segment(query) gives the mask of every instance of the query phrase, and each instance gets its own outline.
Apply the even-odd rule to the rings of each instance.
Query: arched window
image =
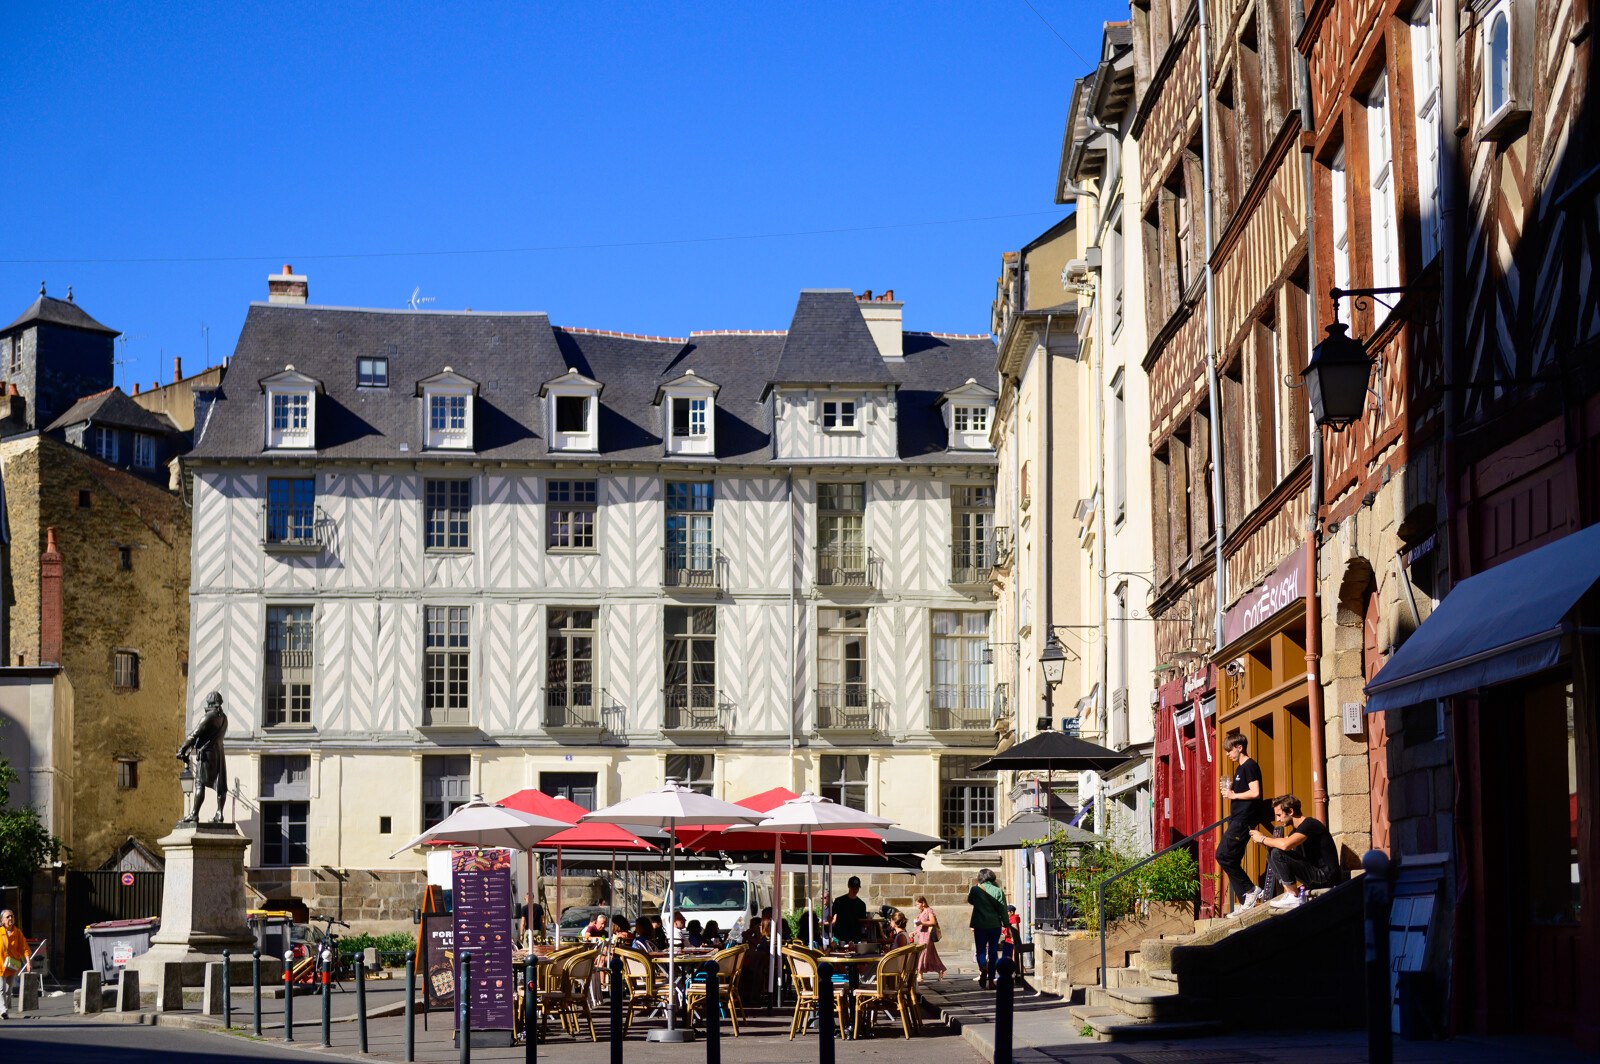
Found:
[[[1509,101],[1511,70],[1509,17],[1505,9],[1495,13],[1490,28],[1487,52],[1487,91],[1486,110],[1489,115],[1497,114]]]

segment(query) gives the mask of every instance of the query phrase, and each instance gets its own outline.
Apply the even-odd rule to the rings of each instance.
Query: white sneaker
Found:
[[[1280,910],[1286,910],[1300,906],[1302,902],[1295,892],[1285,892],[1268,903],[1269,907]]]

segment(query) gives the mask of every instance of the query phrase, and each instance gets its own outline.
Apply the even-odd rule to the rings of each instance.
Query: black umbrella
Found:
[[[1104,837],[1073,826],[1066,822],[1052,819],[1037,811],[1027,811],[1016,816],[1008,824],[966,848],[963,853],[1009,849],[1020,849],[1049,842],[1054,831],[1063,832],[1067,844],[1088,844],[1104,842]]]
[[[979,770],[1054,771],[1094,770],[1102,773],[1129,760],[1130,755],[1060,732],[1043,732],[988,759],[977,766]]]

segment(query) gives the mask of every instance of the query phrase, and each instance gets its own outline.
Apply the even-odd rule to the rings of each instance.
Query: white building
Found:
[[[599,807],[678,776],[731,800],[779,785],[819,791],[961,845],[993,827],[995,784],[969,767],[995,747],[997,699],[988,664],[995,460],[989,447],[994,349],[988,338],[903,332],[900,302],[837,290],[803,292],[789,330],[652,337],[553,327],[545,314],[352,310],[307,304],[305,280],[287,273],[272,279],[272,302],[252,304],[224,383],[201,411],[192,455],[194,522],[190,712],[214,689],[225,696],[237,819],[252,839],[249,878],[265,899],[332,906],[369,921],[409,916],[422,862],[386,855],[474,792],[495,799],[529,786]]]

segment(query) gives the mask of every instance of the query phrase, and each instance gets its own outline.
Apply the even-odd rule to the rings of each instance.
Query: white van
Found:
[[[671,913],[679,910],[687,921],[699,921],[702,926],[714,920],[730,942],[736,941],[771,901],[770,873],[716,870],[678,872],[674,888],[662,906],[662,922],[670,929]]]

